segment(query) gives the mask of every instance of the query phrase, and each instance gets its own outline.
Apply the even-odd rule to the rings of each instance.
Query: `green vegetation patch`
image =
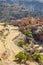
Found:
[[[25,44],[24,40],[19,40],[18,45],[21,47],[23,47],[24,43]]]
[[[32,31],[26,30],[24,30],[24,34],[28,37],[32,38],[33,36],[31,32]]]
[[[5,28],[8,24],[8,22],[4,22],[4,26]]]
[[[20,60],[18,61],[23,61],[21,60],[25,59],[26,56],[25,55],[23,52],[19,52],[15,57],[18,59]]]
[[[41,53],[34,53],[33,55],[34,59],[39,61],[43,60],[43,57],[39,54]]]

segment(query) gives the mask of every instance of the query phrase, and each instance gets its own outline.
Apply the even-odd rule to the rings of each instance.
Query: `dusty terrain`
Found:
[[[23,39],[24,40],[26,36],[21,32],[20,32],[18,27],[17,26],[9,25],[9,24],[5,26],[4,27],[4,23],[0,23],[0,65],[19,65],[21,64],[14,61],[16,59],[15,56],[17,54],[22,51],[22,52],[26,51],[27,53],[27,51],[33,52],[33,51],[37,52],[41,52],[40,53],[43,57],[43,46],[38,45],[40,44],[36,45],[38,44],[33,45],[33,48],[31,48],[31,44],[26,45],[25,44],[23,48],[19,47],[17,44],[20,39]],[[31,61],[33,62],[27,61],[27,64],[29,65],[33,64],[31,65],[40,65],[35,61]],[[24,63],[20,65],[26,65]],[[25,49],[26,49],[26,50],[25,51]],[[28,52],[28,53],[29,53],[30,52]]]
[[[1,22],[0,24],[0,33],[3,29],[4,30],[3,34],[4,33],[1,37],[1,33],[0,36],[0,58],[1,62],[0,60],[0,65],[8,65],[13,62],[14,58],[14,56],[20,52],[21,51],[23,50],[21,49],[11,40],[16,39],[14,38],[18,39],[16,37],[20,35],[21,34],[18,29],[18,27],[15,27],[11,25],[9,25],[6,27],[5,28]]]

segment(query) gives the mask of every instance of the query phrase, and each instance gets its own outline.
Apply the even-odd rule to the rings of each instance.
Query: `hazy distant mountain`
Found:
[[[36,1],[32,0],[0,0],[0,21],[11,21],[9,20],[19,19],[25,17],[26,14],[29,14],[33,16],[38,16],[43,17],[43,1],[42,3],[38,1],[34,0]]]

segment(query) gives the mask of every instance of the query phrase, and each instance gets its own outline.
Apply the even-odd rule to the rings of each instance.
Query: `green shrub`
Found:
[[[32,38],[33,37],[31,32],[28,30],[24,30],[24,34],[27,36]]]
[[[19,46],[22,47],[23,47],[24,43],[25,43],[24,40],[20,40],[18,43]]]
[[[5,28],[8,24],[8,22],[5,22],[4,25]]]
[[[39,54],[41,53],[34,53],[33,55],[34,59],[39,61],[43,60],[43,57]]]
[[[25,54],[23,52],[19,52],[15,57],[21,62],[24,58],[25,60]]]

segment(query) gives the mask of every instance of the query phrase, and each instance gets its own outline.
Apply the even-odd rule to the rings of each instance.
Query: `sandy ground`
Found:
[[[11,60],[13,60],[15,55],[19,53],[19,52],[23,50],[19,50],[21,49],[16,45],[15,44],[12,40],[20,34],[19,30],[18,32],[18,27],[16,27],[8,25],[9,26],[4,28],[1,24],[0,26],[0,30],[8,28],[6,29],[9,29],[9,32],[7,32],[4,34],[8,33],[8,35],[7,35],[5,40],[4,38],[4,43],[0,38],[0,58],[2,59],[2,63],[3,62],[5,62],[9,63],[13,61]],[[1,58],[1,57],[6,50],[8,55],[7,59],[5,59],[5,61],[4,60],[3,58]]]

